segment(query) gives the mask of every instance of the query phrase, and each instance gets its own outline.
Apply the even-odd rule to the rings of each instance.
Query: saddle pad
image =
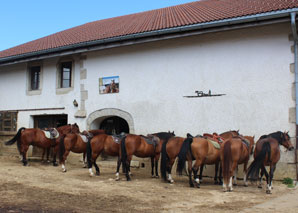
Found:
[[[46,138],[51,139],[57,139],[59,137],[59,133],[55,128],[56,134],[54,137],[51,133],[51,131],[48,131],[42,130],[44,133]]]
[[[208,138],[207,137],[207,141],[208,141],[213,144],[213,145],[216,149],[220,149],[220,145],[216,142]]]
[[[247,148],[249,148],[249,144],[250,144],[249,140],[245,139],[246,138],[241,138],[243,144],[247,146]]]
[[[81,138],[83,141],[83,142],[87,143],[88,141],[88,139],[86,135],[79,134]]]
[[[121,140],[119,137],[113,136],[112,137],[114,142],[118,144],[120,144]]]

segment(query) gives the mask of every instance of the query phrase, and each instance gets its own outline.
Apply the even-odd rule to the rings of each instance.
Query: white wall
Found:
[[[293,61],[293,55],[291,49],[292,42],[288,40],[288,35],[291,31],[288,24],[279,25],[216,33],[131,46],[88,53],[83,65],[87,70],[87,80],[80,80],[79,63],[75,63],[75,86],[73,91],[63,95],[56,95],[56,66],[58,58],[43,60],[43,87],[41,95],[31,96],[26,96],[26,64],[0,67],[0,110],[65,107],[65,110],[20,112],[18,119],[18,127],[25,126],[30,126],[30,115],[37,114],[58,114],[65,113],[69,115],[69,122],[77,122],[82,129],[86,129],[86,119],[74,118],[74,113],[78,110],[71,104],[75,98],[80,104],[80,84],[83,83],[88,91],[88,99],[86,103],[87,116],[94,111],[106,108],[115,108],[123,110],[131,114],[134,121],[135,133],[140,134],[162,131],[174,130],[177,135],[185,136],[187,132],[194,134],[206,132],[221,132],[233,129],[240,129],[241,134],[257,136],[279,130],[290,130],[290,135],[294,137],[296,125],[289,123],[289,108],[295,106],[290,89],[295,76],[289,71],[289,66]],[[120,94],[99,94],[99,78],[120,75]],[[201,90],[207,93],[209,89],[214,93],[225,93],[224,97],[184,98],[185,95],[195,95],[194,90]]]

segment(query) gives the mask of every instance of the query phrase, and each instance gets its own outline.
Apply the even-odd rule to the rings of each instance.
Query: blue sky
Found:
[[[145,11],[191,2],[196,0],[46,0],[0,0],[0,51],[6,49],[58,32],[63,30],[89,22],[103,19]]]

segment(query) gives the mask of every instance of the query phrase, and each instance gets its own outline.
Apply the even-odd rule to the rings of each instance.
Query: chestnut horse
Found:
[[[276,165],[280,158],[280,150],[279,145],[283,146],[290,151],[294,149],[289,137],[288,132],[277,131],[268,135],[264,135],[257,141],[254,155],[254,160],[251,164],[248,169],[247,176],[250,179],[254,180],[254,181],[258,179],[260,171],[261,169],[260,183],[259,188],[262,188],[262,177],[265,173],[267,183],[266,194],[270,194],[272,189],[272,185],[273,175],[276,168]],[[266,166],[270,166],[270,170],[269,175],[265,167]]]
[[[132,155],[142,158],[150,157],[151,159],[152,171],[152,177],[154,177],[154,160],[156,167],[159,158],[162,145],[165,142],[175,134],[173,133],[157,133],[153,134],[148,134],[147,137],[143,136],[130,134],[123,138],[121,142],[121,160],[123,165],[125,169],[124,170],[126,175],[127,181],[131,180],[129,173],[130,169],[130,162],[132,158]],[[158,177],[157,168],[156,169],[156,177]]]
[[[232,179],[234,174],[234,182],[236,185],[237,171],[236,169],[238,165],[243,164],[244,164],[243,170],[244,172],[244,182],[246,187],[248,185],[246,175],[247,170],[247,166],[251,153],[252,155],[254,144],[254,137],[248,136],[244,136],[238,135],[240,136],[235,136],[231,138],[228,138],[223,144],[221,150],[220,156],[222,165],[223,175],[223,190],[224,192],[229,191],[233,191],[233,186]]]
[[[86,150],[86,145],[89,137],[91,138],[96,135],[105,133],[104,130],[92,130],[88,131],[84,131],[83,134],[77,134],[71,133],[66,135],[63,141],[60,142],[60,149],[59,151],[60,163],[62,166],[62,171],[65,172],[67,171],[65,165],[65,161],[70,152],[71,151],[75,153],[83,153],[84,155],[85,156]],[[85,157],[84,158],[83,156],[84,165],[86,164],[84,160],[85,160]],[[87,140],[85,142],[83,139],[83,138]]]
[[[105,134],[100,134],[95,136],[92,139],[87,142],[87,159],[90,176],[94,176],[94,174],[92,170],[92,164],[93,164],[96,170],[96,175],[100,175],[100,170],[97,164],[96,165],[96,161],[99,155],[103,152],[108,155],[111,156],[118,156],[117,165],[116,180],[119,180],[119,169],[121,164],[121,160],[119,156],[119,154],[121,138],[125,136],[125,134],[122,134],[118,136],[113,136]]]
[[[222,184],[222,169],[220,163],[220,157],[219,152],[215,152],[219,155],[218,156],[213,158],[215,160],[213,161],[208,161],[210,162],[205,164],[210,165],[216,164],[215,165],[215,169],[214,184]],[[204,137],[211,143],[215,143],[219,144],[215,146],[220,147],[215,149],[220,149],[221,144],[224,142],[224,138],[220,136],[216,133],[211,134],[213,135],[206,133],[204,133],[203,136]],[[202,181],[202,176],[205,163],[201,165],[200,170],[199,179],[201,183]],[[219,176],[218,178],[218,174],[219,172]],[[214,148],[214,145],[213,146]]]
[[[5,142],[5,145],[11,145],[15,143],[17,140],[17,145],[19,152],[22,156],[22,162],[25,167],[28,163],[26,157],[28,149],[30,145],[39,147],[47,149],[51,147],[54,147],[53,158],[53,165],[57,167],[56,159],[56,155],[59,149],[59,144],[61,139],[62,141],[65,135],[65,134],[73,132],[79,132],[79,128],[77,124],[76,123],[74,124],[70,124],[56,128],[59,133],[59,137],[56,139],[50,139],[46,137],[44,132],[40,129],[34,128],[28,128],[28,129],[23,127],[19,129],[16,135],[9,141]]]

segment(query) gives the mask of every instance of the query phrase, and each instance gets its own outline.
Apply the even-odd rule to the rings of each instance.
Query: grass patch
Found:
[[[292,178],[290,178],[286,177],[288,178],[284,178],[282,182],[282,183],[286,185],[290,188],[294,188],[295,187],[294,182]]]

